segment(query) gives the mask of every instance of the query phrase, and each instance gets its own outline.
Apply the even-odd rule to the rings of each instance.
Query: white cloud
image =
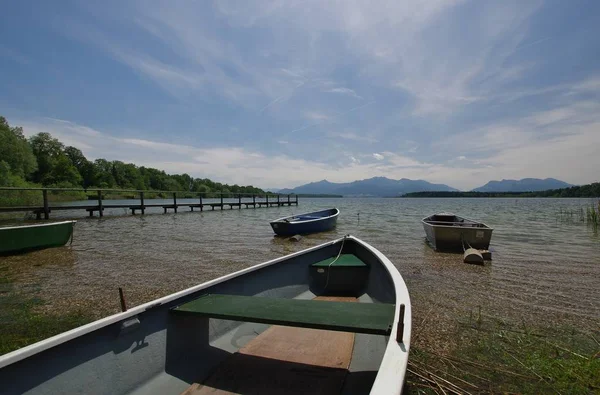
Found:
[[[466,156],[458,156],[457,159],[460,160],[466,160],[467,159]]]
[[[384,155],[377,153],[373,153],[373,157],[377,160],[381,161],[381,160],[385,159]]]
[[[358,133],[350,131],[339,132],[331,131],[327,133],[327,135],[334,138],[340,138],[346,140],[355,141],[360,142],[375,143],[379,142],[379,140],[369,135],[362,135]]]
[[[309,111],[305,113],[305,118],[315,121],[324,121],[329,120],[332,118],[328,115],[317,111]]]
[[[333,88],[325,90],[324,92],[341,94],[344,95],[350,96],[358,99],[362,99],[362,96],[358,95],[354,90],[348,88],[338,87],[337,88]]]

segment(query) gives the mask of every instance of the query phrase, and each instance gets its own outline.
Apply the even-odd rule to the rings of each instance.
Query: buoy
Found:
[[[484,260],[489,261],[493,260],[492,259],[492,255],[491,251],[487,250],[480,250],[480,252],[482,255]]]
[[[302,239],[302,236],[300,235],[295,235],[291,237],[287,240],[291,241],[298,242]]]
[[[468,248],[464,253],[464,263],[477,264],[483,264],[484,260],[482,254],[477,250],[473,248]]]

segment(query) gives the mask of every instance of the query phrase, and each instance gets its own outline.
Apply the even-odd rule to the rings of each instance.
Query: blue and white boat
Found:
[[[290,236],[298,234],[307,234],[327,231],[335,228],[339,211],[337,208],[328,209],[320,211],[301,214],[281,218],[270,222],[271,226],[276,234]]]

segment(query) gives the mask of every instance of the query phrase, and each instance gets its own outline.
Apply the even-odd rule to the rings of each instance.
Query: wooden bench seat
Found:
[[[171,310],[172,314],[192,315],[246,322],[252,322],[287,326],[331,330],[337,331],[383,335],[390,335],[396,305],[379,303],[358,303],[331,301],[289,299],[215,294],[209,294],[179,306]]]

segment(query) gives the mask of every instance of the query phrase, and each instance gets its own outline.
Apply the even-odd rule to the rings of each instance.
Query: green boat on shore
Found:
[[[66,221],[40,224],[0,227],[0,255],[5,255],[24,252],[26,251],[61,246],[65,245],[72,237],[73,227],[76,221]]]

